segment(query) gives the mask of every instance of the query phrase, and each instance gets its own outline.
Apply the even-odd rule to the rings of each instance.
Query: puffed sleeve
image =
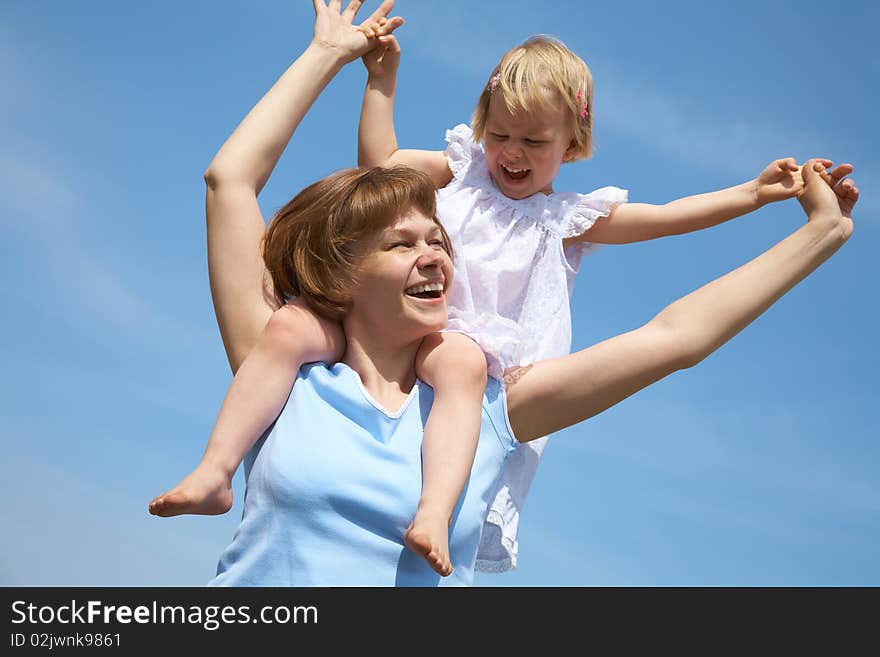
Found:
[[[606,217],[619,205],[628,201],[628,190],[608,186],[598,189],[588,194],[577,194],[575,199],[571,199],[562,213],[561,231],[563,238],[570,238],[579,236],[592,227],[599,218]]]
[[[456,178],[462,178],[469,165],[481,151],[479,144],[475,143],[473,139],[473,133],[470,127],[464,124],[459,124],[446,132],[447,147],[445,153],[451,171]]]
[[[562,214],[562,219],[560,231],[564,239],[578,237],[591,228],[599,219],[607,216],[619,205],[628,201],[628,191],[616,187],[608,186],[596,190],[588,194],[577,194],[568,207]],[[597,249],[599,245],[586,241],[578,241],[568,245],[564,252],[566,263],[575,274],[578,270],[581,260],[585,254]]]

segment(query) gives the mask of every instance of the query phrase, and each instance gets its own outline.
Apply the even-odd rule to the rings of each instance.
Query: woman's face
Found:
[[[408,341],[419,339],[444,327],[448,318],[446,297],[452,281],[452,261],[444,249],[441,230],[436,222],[419,211],[412,209],[403,213],[393,225],[385,229],[377,236],[372,249],[363,259],[347,317],[348,322],[380,331],[385,335]]]

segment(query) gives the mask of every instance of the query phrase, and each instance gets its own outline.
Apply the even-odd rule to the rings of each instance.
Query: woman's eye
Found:
[[[396,243],[392,243],[389,248],[392,249],[407,249],[411,248],[411,244],[410,243],[402,242],[398,242]]]
[[[429,242],[430,245],[436,248],[445,249],[444,244],[442,240],[433,240]]]

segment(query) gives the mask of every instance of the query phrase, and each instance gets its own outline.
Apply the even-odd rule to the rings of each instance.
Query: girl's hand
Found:
[[[799,195],[804,189],[804,183],[801,170],[794,158],[786,158],[773,161],[763,170],[755,180],[755,197],[758,204],[762,205],[795,197]],[[829,166],[832,162],[825,160],[819,160]]]
[[[363,0],[351,0],[345,10],[341,10],[342,0],[330,0],[328,7],[324,0],[313,0],[316,18],[312,45],[332,50],[346,63],[350,62],[366,53],[376,45],[376,39],[368,36],[369,30],[364,28],[383,21],[383,25],[392,26],[386,29],[388,34],[403,22],[399,17],[387,19],[387,15],[394,6],[394,0],[384,0],[376,11],[359,26],[352,25],[355,15],[363,4]]]
[[[400,62],[401,50],[399,43],[394,34],[379,32],[375,38],[376,44],[374,48],[363,55],[362,59],[369,75],[375,78],[382,77],[390,77],[396,74]],[[385,30],[391,21],[383,22],[374,27],[379,30]]]

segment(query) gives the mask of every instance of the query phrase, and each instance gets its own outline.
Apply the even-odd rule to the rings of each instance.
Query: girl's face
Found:
[[[490,174],[498,187],[508,198],[521,199],[537,193],[551,193],[553,182],[562,163],[570,159],[574,149],[569,116],[566,109],[559,107],[537,114],[510,114],[499,94],[493,94],[490,101],[486,124],[484,144],[485,155]]]
[[[387,335],[406,341],[417,340],[444,327],[448,321],[447,294],[452,281],[452,262],[444,248],[442,234],[436,222],[417,210],[409,210],[401,215],[395,223],[379,234],[371,250],[362,260],[357,284],[352,296],[352,303],[347,318],[360,325],[376,329]]]

